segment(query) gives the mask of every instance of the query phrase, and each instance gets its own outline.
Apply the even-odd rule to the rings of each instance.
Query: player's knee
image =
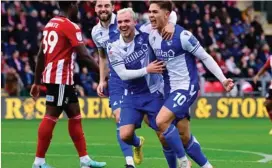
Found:
[[[180,136],[183,144],[184,145],[186,146],[189,142],[190,140],[190,135],[185,133],[181,133],[183,134],[180,133]]]
[[[120,137],[122,141],[127,142],[131,140],[133,136],[133,133],[129,131],[123,130],[121,130],[120,133]]]
[[[156,119],[156,123],[159,130],[159,131],[163,132],[164,131],[168,128],[168,124],[167,123],[163,118],[157,117]]]

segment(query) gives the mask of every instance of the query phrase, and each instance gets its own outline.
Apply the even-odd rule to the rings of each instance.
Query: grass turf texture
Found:
[[[192,119],[191,126],[192,131],[200,143],[204,152],[215,168],[272,168],[272,160],[265,163],[261,163],[257,162],[265,157],[250,152],[259,152],[272,155],[272,136],[267,135],[271,127],[271,123],[266,119],[237,119],[233,120],[223,119],[212,119],[202,120]],[[2,120],[2,160],[2,168],[14,168],[18,167],[31,168],[35,154],[37,134],[37,130],[40,120]],[[107,168],[124,168],[125,162],[116,140],[116,130],[114,120],[83,120],[85,135],[88,145],[88,149],[89,153],[94,159],[107,162]],[[54,167],[59,168],[75,168],[79,167],[79,161],[74,147],[68,133],[67,124],[67,120],[60,120],[55,129],[51,145],[48,151],[46,161]],[[144,147],[144,162],[136,168],[166,168],[167,165],[162,152],[161,147],[154,132],[143,123],[143,128],[137,131],[137,135],[143,135],[146,139]],[[193,161],[193,168],[199,167]]]

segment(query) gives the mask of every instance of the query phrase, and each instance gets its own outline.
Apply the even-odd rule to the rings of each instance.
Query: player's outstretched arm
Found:
[[[186,30],[185,30],[180,34],[180,38],[183,49],[187,50],[189,52],[195,56],[202,61],[209,70],[209,71],[213,73],[216,77],[223,85],[226,91],[228,91],[228,92],[232,90],[234,86],[233,80],[229,78],[227,79],[218,65],[212,57],[213,56],[210,56],[200,44],[198,40],[192,35],[192,33]]]
[[[75,47],[75,51],[77,52],[77,60],[88,67],[91,71],[96,73],[99,74],[99,67],[97,63],[96,62],[93,57],[89,56],[86,48],[85,45],[81,44],[82,45],[79,45]],[[99,81],[98,77],[97,79],[93,79],[98,82]]]
[[[35,69],[35,72],[34,83],[31,88],[30,93],[30,94],[33,98],[35,101],[39,96],[40,89],[39,89],[41,82],[42,77],[42,73],[44,69],[45,63],[45,59],[42,47],[42,43],[41,43],[37,57],[37,61]]]
[[[199,58],[205,65],[209,70],[211,72],[212,72],[223,85],[226,91],[228,91],[228,92],[232,90],[234,86],[233,80],[229,78],[227,79],[218,65],[212,57],[205,51],[203,47],[199,47],[195,53],[195,56]]]
[[[270,59],[268,59],[264,66],[263,66],[253,78],[253,82],[256,84],[259,79],[265,72],[270,65]]]

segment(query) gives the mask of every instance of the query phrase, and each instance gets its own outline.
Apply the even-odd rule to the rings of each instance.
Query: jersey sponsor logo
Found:
[[[163,51],[162,49],[154,49],[154,52],[156,56],[159,60],[165,60],[166,61],[172,58],[174,58],[175,54],[175,52],[171,49],[167,51]]]
[[[172,45],[173,41],[171,40],[170,40],[166,42],[168,46]]]
[[[137,44],[141,44],[139,45],[143,44],[143,38],[141,37],[139,37],[138,41],[137,39]]]
[[[81,32],[77,32],[76,35],[78,41],[82,41],[83,40]]]
[[[145,57],[148,53],[148,44],[144,44],[142,45],[140,50],[137,50],[133,52],[125,58],[125,64],[127,64],[133,62],[133,61],[141,59]]]
[[[50,102],[54,102],[54,96],[50,95],[46,95],[46,101]]]

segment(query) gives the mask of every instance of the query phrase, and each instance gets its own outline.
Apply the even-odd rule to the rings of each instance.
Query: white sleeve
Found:
[[[226,78],[218,65],[212,57],[212,56],[209,55],[200,44],[198,40],[196,39],[192,33],[186,30],[185,30],[181,33],[180,37],[181,43],[183,49],[189,52],[195,56],[202,61],[209,70],[211,72],[215,75],[220,82],[222,82],[227,79]]]
[[[95,26],[92,30],[91,34],[93,42],[94,42],[97,48],[102,48],[102,47],[95,38]]]
[[[171,11],[168,22],[171,23],[173,23],[175,26],[177,22],[177,15],[175,11]]]
[[[143,69],[134,70],[130,70],[126,69],[124,62],[124,60],[121,55],[116,48],[117,47],[111,46],[109,43],[107,49],[108,50],[109,60],[113,68],[118,75],[122,80],[129,80],[139,78],[144,76],[147,74],[146,67],[142,68]]]
[[[142,32],[150,34],[150,33],[152,29],[151,23],[149,22],[146,23],[141,25],[140,27],[140,31],[142,31]]]
[[[194,55],[202,61],[209,70],[211,72],[212,72],[221,83],[225,80],[226,80],[226,78],[222,71],[218,65],[212,57],[212,56],[207,53],[201,45],[194,53]]]

